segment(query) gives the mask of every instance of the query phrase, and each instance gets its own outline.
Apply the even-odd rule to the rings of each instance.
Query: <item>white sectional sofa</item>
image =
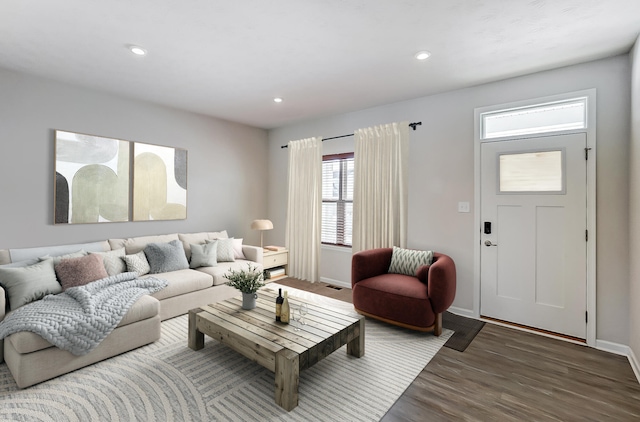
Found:
[[[214,266],[184,269],[151,275],[168,281],[167,287],[151,295],[142,296],[130,309],[114,331],[96,348],[86,355],[77,356],[56,347],[36,334],[24,331],[10,335],[4,340],[0,340],[0,364],[5,361],[19,387],[23,388],[58,376],[160,339],[160,321],[186,313],[191,309],[238,295],[237,290],[225,285],[224,274],[230,269],[246,268],[250,264],[262,269],[262,248],[241,244],[241,251],[237,250],[235,260],[230,262],[219,262]],[[0,250],[0,265],[18,266],[36,262],[43,256],[59,256],[83,250],[89,253],[116,251],[120,252],[123,247],[126,255],[132,255],[144,250],[151,243],[162,244],[178,240],[182,243],[184,255],[190,259],[192,244],[203,245],[209,240],[228,238],[226,231],[179,234],[179,233],[121,239],[110,239],[98,242],[38,248],[8,249]],[[0,322],[11,308],[5,299],[5,291],[0,285]]]

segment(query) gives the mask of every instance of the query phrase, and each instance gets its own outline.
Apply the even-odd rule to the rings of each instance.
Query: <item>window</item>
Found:
[[[564,179],[563,150],[555,151],[541,151],[511,154],[499,154],[499,191],[502,193],[520,193],[535,192],[560,193],[564,192]]]
[[[482,129],[482,139],[489,139],[502,137],[544,133],[559,131],[582,129],[586,128],[586,111],[587,97],[561,101],[511,109],[485,113],[481,113]]]
[[[352,246],[353,189],[354,185],[354,153],[342,154],[328,155],[323,157],[322,178],[322,222],[321,237],[322,243],[343,246]]]

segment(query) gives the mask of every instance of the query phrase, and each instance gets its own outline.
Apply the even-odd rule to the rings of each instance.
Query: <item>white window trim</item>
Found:
[[[580,91],[478,108],[474,109],[474,200],[476,205],[474,209],[474,220],[478,227],[474,232],[474,295],[472,317],[480,318],[480,256],[481,246],[480,185],[480,147],[482,142],[496,142],[508,140],[545,137],[556,135],[579,133],[585,133],[589,150],[589,159],[587,163],[587,228],[589,235],[587,246],[587,292],[586,303],[588,315],[586,344],[591,347],[597,347],[596,329],[597,323],[596,292],[596,168],[597,157],[596,142],[596,88]],[[482,139],[481,114],[503,110],[512,109],[573,99],[586,97],[586,128],[573,130],[559,131],[496,138]]]

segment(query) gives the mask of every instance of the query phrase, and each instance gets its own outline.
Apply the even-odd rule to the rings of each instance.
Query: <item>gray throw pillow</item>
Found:
[[[104,266],[109,276],[119,274],[127,271],[127,267],[125,262],[123,259],[126,254],[125,252],[125,248],[121,248],[115,250],[103,252],[90,252],[90,254],[100,255],[103,259]]]
[[[186,257],[182,243],[180,240],[174,240],[167,243],[150,243],[143,249],[150,266],[150,274],[156,274],[180,270],[189,268],[189,264]]]
[[[126,255],[122,258],[125,262],[127,267],[127,271],[137,273],[138,277],[150,273],[150,267],[145,254],[144,251],[139,251],[137,254]]]
[[[4,267],[0,268],[0,284],[7,292],[9,300],[10,309],[14,310],[21,306],[40,299],[49,294],[56,294],[62,292],[62,287],[58,282],[54,270],[53,259],[46,259],[38,263],[30,266],[9,268]]]
[[[433,258],[433,251],[422,251],[399,248],[394,246],[393,249],[391,263],[388,272],[412,276],[416,276],[416,272],[419,267],[425,265],[431,265]]]
[[[217,244],[217,262],[235,262],[235,253],[233,243],[234,239],[217,239],[215,240],[208,240],[205,242],[210,243]]]
[[[190,244],[191,256],[190,268],[209,267],[217,266],[217,243],[206,243],[204,244]]]

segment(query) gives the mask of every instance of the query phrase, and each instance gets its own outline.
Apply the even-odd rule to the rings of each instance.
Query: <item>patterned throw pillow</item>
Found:
[[[189,268],[189,264],[186,257],[182,243],[180,240],[174,240],[167,243],[150,243],[143,249],[150,266],[150,273],[155,274],[175,271]]]
[[[138,277],[150,273],[150,266],[145,255],[144,251],[139,251],[138,253],[130,255],[126,255],[122,258],[125,262],[127,267],[127,271],[137,273]]]
[[[206,240],[207,243],[217,243],[217,262],[235,262],[235,253],[233,243],[234,239],[218,239],[214,240]]]
[[[103,252],[90,252],[90,254],[94,254],[102,256],[105,268],[107,272],[110,276],[122,273],[128,270],[125,262],[123,259],[125,255],[125,248],[121,248],[115,250]]]
[[[209,267],[217,266],[217,243],[206,243],[204,244],[190,244],[191,255],[190,268]]]
[[[431,265],[433,258],[433,251],[422,251],[399,248],[394,246],[393,249],[391,262],[388,273],[394,273],[412,276],[416,276],[416,272],[419,267],[425,265]]]
[[[81,257],[63,259],[55,268],[55,272],[63,290],[73,287],[84,285],[94,281],[108,277],[108,274],[104,266],[102,256],[93,254]]]

